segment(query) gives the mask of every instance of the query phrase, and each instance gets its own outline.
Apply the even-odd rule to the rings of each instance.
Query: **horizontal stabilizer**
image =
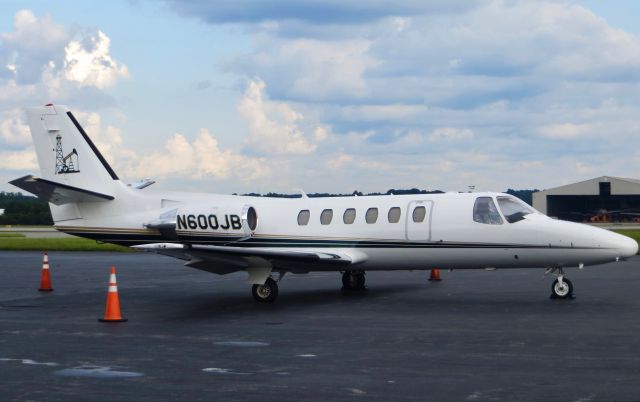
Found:
[[[14,180],[9,183],[37,196],[38,198],[57,205],[61,205],[70,203],[89,202],[101,202],[113,200],[113,196],[99,193],[51,181],[45,179],[37,178],[31,175],[28,175]]]

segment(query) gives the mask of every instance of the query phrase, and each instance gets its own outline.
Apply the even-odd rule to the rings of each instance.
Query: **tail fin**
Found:
[[[119,178],[80,125],[72,113],[64,106],[54,106],[50,104],[43,107],[33,108],[27,111],[29,125],[36,151],[41,174],[38,178],[28,176],[12,181],[13,184],[58,205],[66,203],[79,202],[104,201],[114,199],[115,186],[119,184]]]

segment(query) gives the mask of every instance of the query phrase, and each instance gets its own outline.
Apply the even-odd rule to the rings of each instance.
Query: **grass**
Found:
[[[0,233],[0,239],[5,238],[24,238],[25,236],[25,235],[21,233],[17,233],[9,232],[7,233]]]
[[[0,237],[0,250],[40,251],[98,251],[121,252],[127,252],[134,251],[129,248],[111,244],[98,243],[93,240],[81,238],[36,238],[14,237],[3,237]]]
[[[53,228],[53,226],[49,225],[3,225],[2,228],[17,230],[24,229],[29,229],[48,228]]]

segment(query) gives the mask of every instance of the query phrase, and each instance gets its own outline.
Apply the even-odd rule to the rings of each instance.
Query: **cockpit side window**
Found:
[[[502,219],[492,198],[490,197],[478,197],[475,202],[473,212],[473,221],[486,224],[498,225],[503,223]]]
[[[510,223],[514,223],[524,219],[524,216],[535,212],[535,210],[530,207],[523,202],[511,197],[497,197],[498,204],[506,220]]]

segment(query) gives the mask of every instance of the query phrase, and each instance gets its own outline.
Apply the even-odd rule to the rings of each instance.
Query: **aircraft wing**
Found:
[[[113,196],[82,189],[64,184],[28,175],[14,180],[9,183],[13,185],[29,192],[37,196],[38,198],[56,205],[61,205],[69,203],[84,202],[101,202],[113,200]]]
[[[293,250],[274,248],[226,246],[198,245],[187,246],[182,244],[170,243],[149,244],[133,246],[133,248],[140,249],[189,261],[184,265],[214,273],[223,274],[247,269],[253,265],[269,265],[280,270],[298,272],[307,272],[323,267],[348,266],[358,264],[367,260],[367,255],[355,250],[346,253],[329,250],[318,251],[314,250]]]

